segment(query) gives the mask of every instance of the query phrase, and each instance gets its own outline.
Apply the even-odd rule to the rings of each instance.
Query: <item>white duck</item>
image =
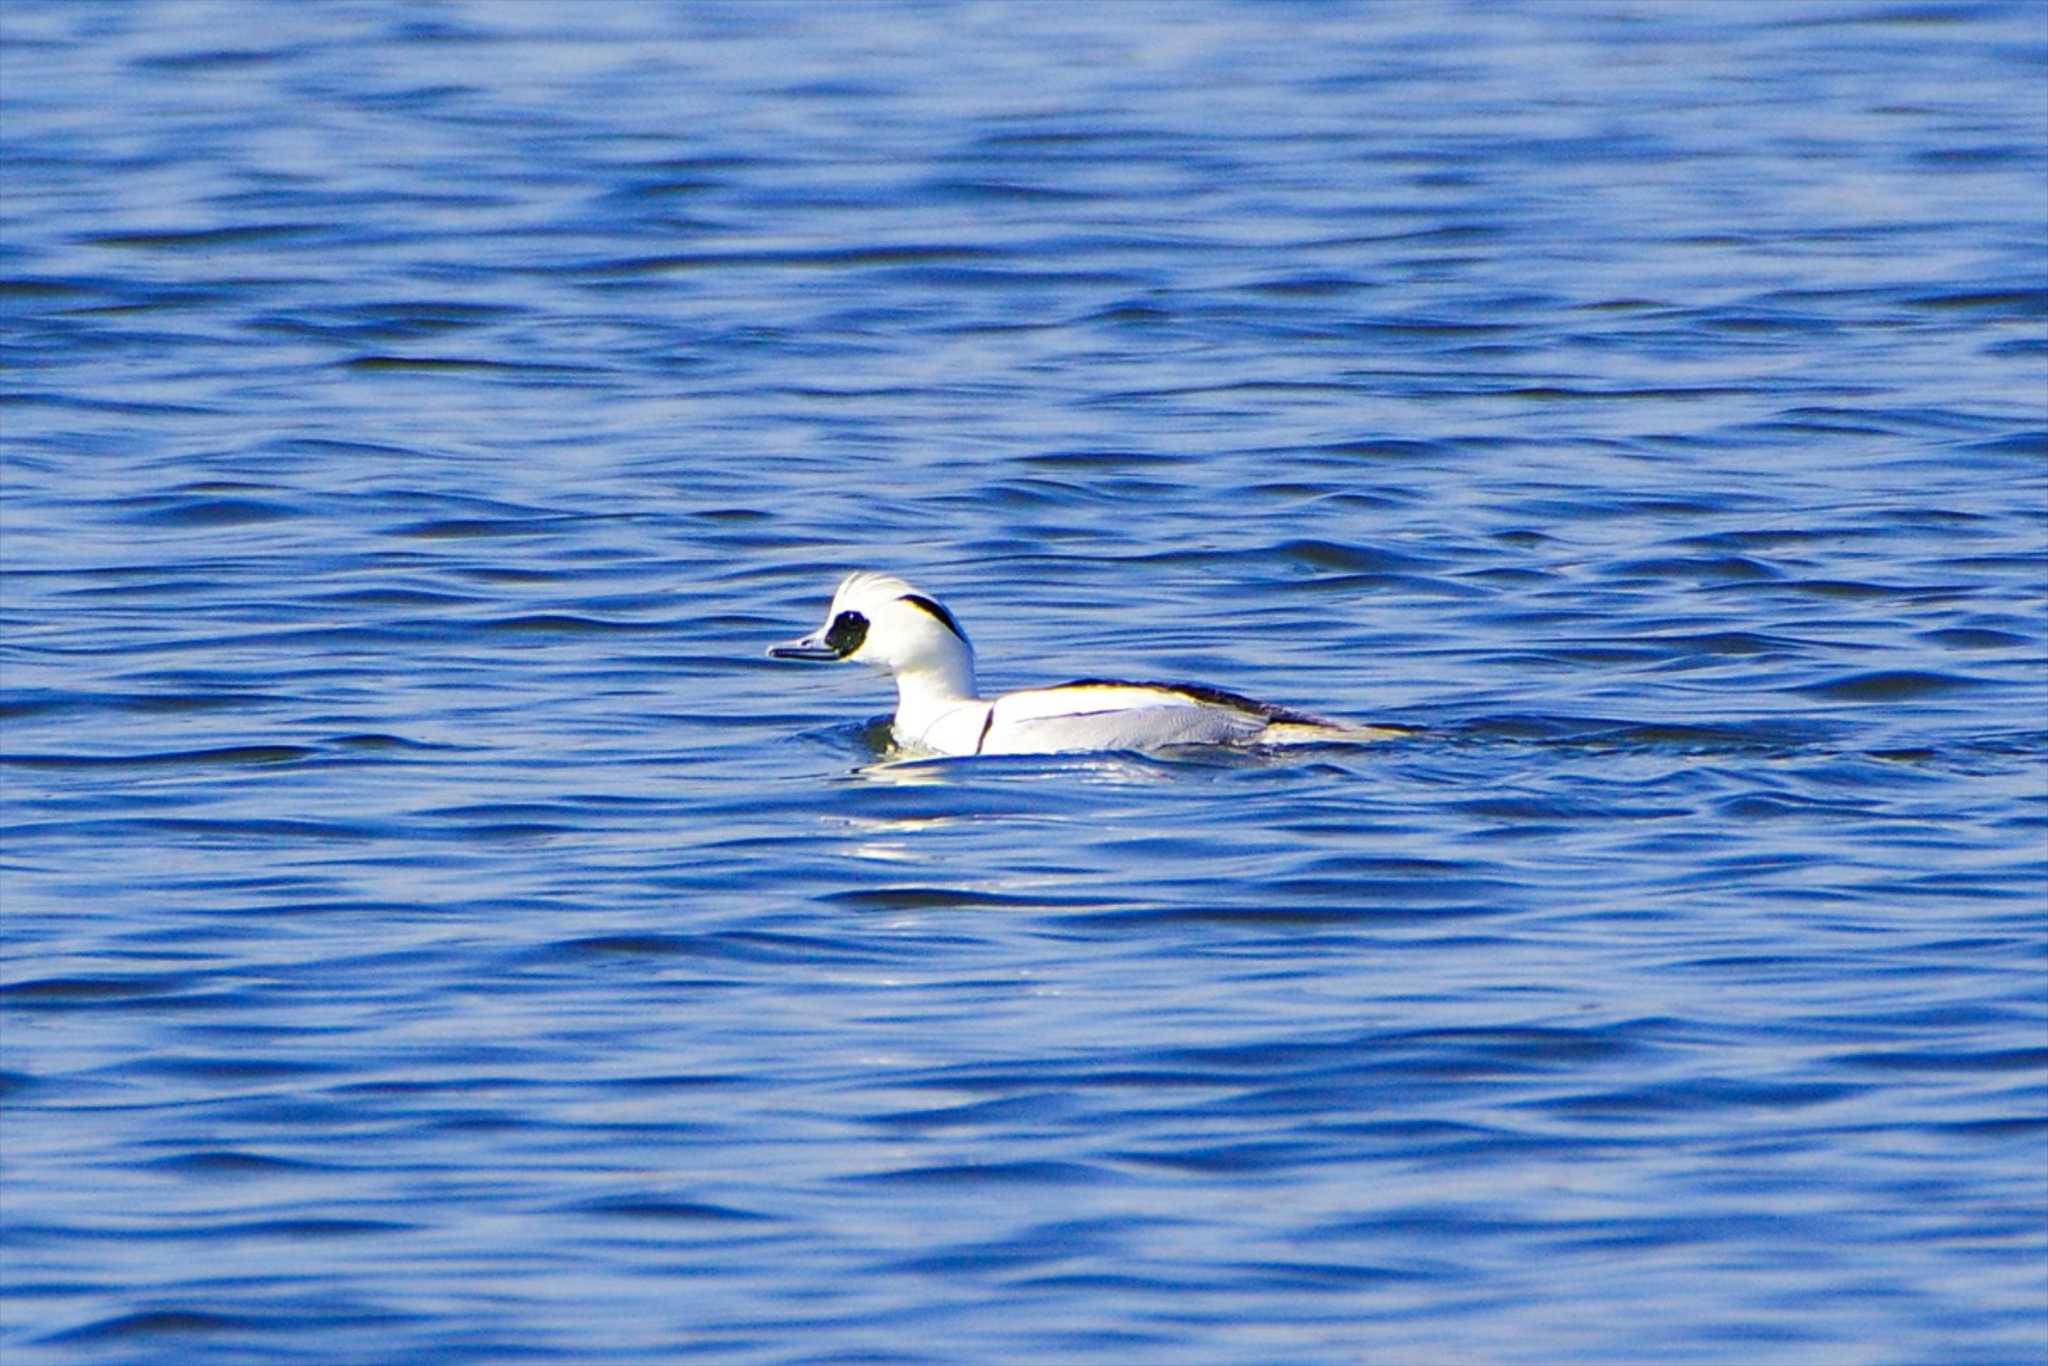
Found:
[[[901,578],[862,570],[840,581],[823,625],[806,637],[770,648],[769,655],[780,659],[859,662],[892,673],[899,691],[892,732],[899,747],[945,755],[1016,754],[1155,748],[1191,744],[1274,744],[1372,740],[1403,733],[1406,728],[1353,726],[1200,685],[1088,679],[984,699],[976,694],[973,648],[951,611]]]

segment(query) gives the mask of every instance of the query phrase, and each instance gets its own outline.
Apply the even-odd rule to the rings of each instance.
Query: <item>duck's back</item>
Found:
[[[1341,730],[1339,724],[1228,692],[1196,685],[1085,678],[1061,685],[1006,694],[994,703],[979,752],[992,754],[1114,749],[1148,749],[1175,745],[1238,743],[1257,739],[1271,726]]]

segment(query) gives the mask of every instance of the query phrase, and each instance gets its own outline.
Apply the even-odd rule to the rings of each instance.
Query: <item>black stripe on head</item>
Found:
[[[921,594],[906,594],[898,599],[919,608],[935,618],[964,643],[968,641],[963,630],[948,609],[938,602]]]
[[[825,643],[837,652],[839,658],[844,659],[859,649],[864,642],[869,626],[868,618],[856,611],[846,610],[837,614],[825,636]]]

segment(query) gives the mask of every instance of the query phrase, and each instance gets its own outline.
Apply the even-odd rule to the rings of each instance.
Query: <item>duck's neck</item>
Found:
[[[946,712],[977,701],[972,662],[970,658],[898,672],[895,676],[898,693],[895,725],[899,732],[913,736],[922,735]]]

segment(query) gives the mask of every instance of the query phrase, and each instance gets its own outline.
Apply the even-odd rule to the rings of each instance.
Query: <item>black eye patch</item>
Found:
[[[865,640],[869,625],[868,618],[856,611],[846,610],[836,615],[825,637],[825,643],[837,652],[838,656],[843,659],[859,649]]]

